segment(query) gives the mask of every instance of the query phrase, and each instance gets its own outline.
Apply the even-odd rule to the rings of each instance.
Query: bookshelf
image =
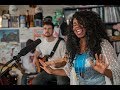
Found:
[[[116,28],[117,29],[113,28],[113,26],[118,24],[118,23],[120,24],[120,5],[83,5],[85,6],[80,5],[80,7],[74,7],[64,8],[63,11],[64,15],[64,19],[67,21],[70,21],[68,20],[72,18],[69,18],[77,11],[86,10],[90,10],[95,12],[98,13],[105,24],[107,33],[108,33],[108,37],[109,36],[113,46],[115,49],[117,54],[119,54],[120,52],[120,31],[116,30],[118,29]],[[120,29],[120,25],[119,26]]]
[[[110,40],[113,42],[116,41],[120,41],[120,36],[110,36]]]

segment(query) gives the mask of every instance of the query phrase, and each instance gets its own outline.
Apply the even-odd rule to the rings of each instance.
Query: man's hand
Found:
[[[39,60],[39,61],[41,65],[40,67],[45,70],[48,74],[52,74],[53,69],[43,61],[41,60]]]

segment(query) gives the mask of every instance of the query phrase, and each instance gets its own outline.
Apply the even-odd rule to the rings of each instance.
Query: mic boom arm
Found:
[[[20,51],[18,54],[19,55],[14,56],[12,60],[9,61],[2,67],[1,72],[3,68],[15,60],[17,61],[20,57],[25,55],[32,50],[39,44],[41,43],[41,40],[39,39],[35,40],[34,42],[22,49]]]

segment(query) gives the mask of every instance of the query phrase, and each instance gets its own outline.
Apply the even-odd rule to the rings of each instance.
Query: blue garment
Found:
[[[76,55],[76,59],[74,64],[76,73],[80,73],[78,74],[83,73],[85,72],[85,60],[87,57],[86,53],[82,53],[84,54],[78,54]]]
[[[86,52],[81,54],[76,54],[75,61],[74,59],[73,65],[75,69],[75,71],[79,79],[80,83],[78,84],[83,85],[104,85],[106,83],[105,80],[105,76],[94,70],[91,66],[89,62],[90,60],[94,60],[95,63],[95,61],[91,56],[90,58],[89,52]]]

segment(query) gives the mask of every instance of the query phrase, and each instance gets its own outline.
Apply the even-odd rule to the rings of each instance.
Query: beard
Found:
[[[51,37],[53,35],[51,34],[44,34],[45,37]]]
[[[49,35],[45,35],[45,37],[51,37],[51,35],[47,36]]]

